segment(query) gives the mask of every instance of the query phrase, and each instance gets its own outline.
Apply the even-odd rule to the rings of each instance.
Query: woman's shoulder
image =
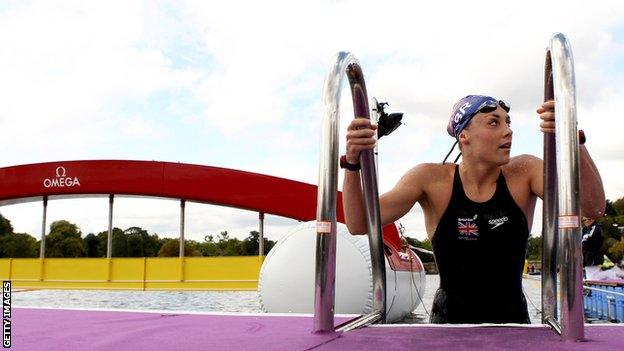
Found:
[[[502,167],[504,173],[506,177],[524,177],[528,178],[535,172],[543,173],[543,161],[539,158],[533,155],[525,154],[516,156],[512,157],[508,163]]]
[[[406,173],[406,176],[421,178],[434,179],[439,179],[446,176],[451,176],[453,175],[456,164],[452,163],[422,163],[415,166]]]
[[[456,164],[426,163],[422,163],[415,166],[405,173],[401,181],[405,184],[417,185],[420,189],[426,189],[439,184],[447,185],[449,181],[452,182],[454,171]]]

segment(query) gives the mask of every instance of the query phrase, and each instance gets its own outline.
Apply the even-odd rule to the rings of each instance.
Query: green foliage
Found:
[[[56,235],[46,239],[46,244],[45,257],[84,257],[86,253],[83,242],[80,238],[71,237],[63,238]]]
[[[92,233],[89,233],[83,240],[84,245],[87,257],[100,257],[99,253],[98,252],[99,240],[97,236]]]
[[[242,247],[243,255],[247,255],[251,256],[259,254],[259,231],[251,231],[248,237],[242,241]],[[276,243],[266,238],[264,238],[263,243],[264,244],[263,251],[263,255],[267,255],[270,250],[272,249],[275,244]]]
[[[222,231],[219,236],[219,240],[216,244],[217,252],[218,256],[236,256],[244,254],[242,245],[241,241],[235,238],[230,239],[227,231]]]
[[[609,257],[612,262],[621,262],[624,257],[624,239],[617,242],[610,246],[607,252]]]
[[[51,223],[50,227],[50,231],[48,235],[55,235],[57,234],[66,237],[81,238],[81,232],[76,225],[65,220],[59,220]]]
[[[621,235],[618,229],[617,217],[611,216],[606,216],[599,219],[598,222],[602,225],[603,231],[603,235],[605,238],[612,238],[619,241]]]
[[[12,234],[0,236],[0,257],[15,258],[30,258],[38,256],[38,249],[37,240],[33,237],[25,233],[18,233],[16,234]]]
[[[408,244],[412,246],[422,248],[431,251],[433,250],[431,241],[427,238],[423,240],[422,241],[414,238],[409,237],[405,237],[408,242]]]
[[[106,257],[108,231],[103,231],[96,234],[90,233],[83,238],[79,227],[65,220],[54,221],[50,226],[50,232],[46,236],[46,257]],[[150,234],[145,230],[139,227],[131,227],[124,230],[117,228],[113,228],[112,257],[177,257],[179,253],[179,239],[159,238],[158,234]],[[223,231],[218,236],[206,235],[202,243],[190,239],[185,242],[185,256],[227,256],[258,255],[259,232],[251,231],[248,237],[242,240],[230,237],[228,231]],[[39,242],[27,234],[13,234],[13,229],[9,220],[0,215],[0,257],[39,257]],[[264,253],[267,254],[276,243],[264,237]]]
[[[612,203],[612,205],[616,213],[616,214],[613,215],[624,215],[624,197],[622,198],[621,198]]]
[[[164,238],[163,240],[162,238],[163,244],[160,249],[158,255],[158,257],[175,257],[179,256],[179,241],[169,238]]]
[[[609,248],[614,245],[619,241],[613,238],[607,237],[605,238],[603,238],[603,243],[601,249],[602,252],[608,252]]]
[[[613,202],[607,200],[605,212],[605,216],[596,220],[602,225],[603,231],[603,239],[602,250],[612,262],[620,262],[622,259],[622,248],[623,244],[621,244],[624,239],[620,230],[619,227],[624,227],[624,197],[623,197]]]
[[[618,214],[618,212],[611,201],[610,200],[606,200],[605,212],[604,215],[607,216],[617,216]],[[622,213],[621,211],[620,213]]]
[[[9,220],[5,218],[1,213],[0,216],[0,237],[14,233],[14,230]]]
[[[157,255],[160,248],[158,236],[153,234],[151,237],[147,231],[139,227],[131,227],[122,232],[126,237],[127,243],[128,257],[153,257]]]
[[[50,232],[46,237],[45,257],[84,257],[86,254],[85,246],[81,238],[81,232],[77,226],[65,220],[54,221],[50,226]]]
[[[179,257],[180,241],[177,239],[163,238],[164,243],[158,253],[158,257]],[[185,242],[184,251],[185,257],[192,256],[202,256],[201,252],[198,248],[198,243],[192,240],[189,240]]]
[[[537,260],[541,259],[542,255],[542,247],[543,241],[541,236],[536,237],[530,236],[528,240],[527,247],[526,259],[531,260]]]
[[[217,249],[217,248],[214,241],[214,237],[211,235],[206,235],[204,238],[204,242],[200,244],[200,250],[203,256],[218,256]]]
[[[427,238],[422,241],[414,238],[409,237],[405,237],[409,245],[415,247],[421,248],[426,250],[433,251],[432,245],[431,241]],[[426,253],[420,252],[416,250],[415,252],[421,260],[423,262],[434,262],[434,256]]]
[[[113,228],[112,239],[112,257],[129,257],[128,243],[127,238],[124,234],[122,230],[118,228]],[[108,239],[108,232],[106,235]]]
[[[96,236],[98,240],[97,245],[97,257],[106,257],[107,243],[108,232],[106,231],[102,231],[104,232],[99,232]],[[113,228],[113,230],[118,229],[116,230],[121,230],[117,228]]]

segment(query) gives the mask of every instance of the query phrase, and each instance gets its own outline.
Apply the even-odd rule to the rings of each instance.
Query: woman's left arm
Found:
[[[584,144],[579,145],[580,157],[580,195],[582,214],[584,216],[594,218],[599,218],[603,216],[606,204],[605,195],[602,181],[599,173],[591,157]],[[555,133],[555,112],[554,110],[555,104],[552,100],[546,102],[536,110],[542,120],[540,127],[542,132],[546,132]]]

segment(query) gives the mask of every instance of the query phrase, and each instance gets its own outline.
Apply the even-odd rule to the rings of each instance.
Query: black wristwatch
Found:
[[[351,171],[359,171],[361,168],[360,163],[354,164],[349,163],[346,158],[346,155],[342,155],[340,158],[340,168],[342,168]]]

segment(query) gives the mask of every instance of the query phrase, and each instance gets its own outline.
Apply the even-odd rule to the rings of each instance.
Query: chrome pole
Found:
[[[260,257],[264,256],[264,213],[260,211],[259,216],[259,255]]]
[[[110,194],[109,197],[109,209],[108,226],[107,247],[107,258],[111,258],[112,256],[112,247],[113,225],[112,227],[113,219],[113,212],[114,198],[114,194]]]
[[[40,248],[40,259],[44,259],[45,257],[45,252],[46,226],[48,199],[47,195],[46,194],[43,198],[43,212],[41,237]]]
[[[555,136],[550,133],[544,133],[543,138],[544,171],[543,186],[542,235],[543,240],[542,251],[542,323],[555,326],[558,320],[557,301],[557,244],[558,240],[557,229],[557,182],[555,148]],[[548,52],[545,64],[545,70],[544,101],[554,100],[553,83],[552,78],[552,65],[550,57],[550,52]],[[559,329],[557,324],[555,330]]]
[[[580,224],[579,173],[579,154],[576,109],[575,82],[573,59],[569,42],[563,34],[557,33],[550,41],[546,56],[545,83],[546,99],[554,95],[556,116],[556,130],[553,150],[552,135],[545,136],[544,157],[545,178],[544,189],[544,216],[553,216],[544,220],[544,245],[546,261],[558,256],[560,270],[561,310],[561,334],[564,341],[580,341],[584,339],[584,327],[582,277],[582,253]],[[553,271],[554,262],[548,261],[551,271],[545,278],[554,286],[548,286],[550,291],[543,291],[543,297],[552,298],[549,294],[556,290],[553,279],[556,275],[556,267]],[[546,303],[549,308],[555,307],[544,318],[556,319],[556,306],[553,301],[550,306]],[[553,157],[556,162],[556,170],[552,166]],[[560,250],[558,255],[555,248],[558,244]],[[556,179],[556,188],[552,181]]]
[[[372,103],[373,105],[371,117],[370,119],[376,124],[378,125],[380,114],[378,110],[377,111],[378,101],[376,98],[372,98]],[[377,142],[374,149],[375,163],[376,169],[375,167],[377,181],[379,181],[379,171],[378,173],[379,167],[379,145]]]
[[[180,227],[179,248],[179,258],[182,258],[181,259],[185,257],[185,201],[183,198],[180,202]]]
[[[314,332],[334,331],[335,266],[336,262],[336,209],[337,193],[339,106],[342,82],[345,72],[350,82],[355,117],[370,117],[366,89],[361,68],[356,58],[350,53],[340,52],[333,59],[325,79],[323,98],[325,115],[323,120],[321,154],[319,168],[319,181],[317,197],[317,228],[314,321]],[[367,316],[361,317],[369,322],[379,321],[385,322],[386,303],[385,298],[385,260],[382,241],[374,156],[373,150],[360,154],[362,185],[364,193],[372,265],[373,285],[373,313],[378,316],[369,320]]]

